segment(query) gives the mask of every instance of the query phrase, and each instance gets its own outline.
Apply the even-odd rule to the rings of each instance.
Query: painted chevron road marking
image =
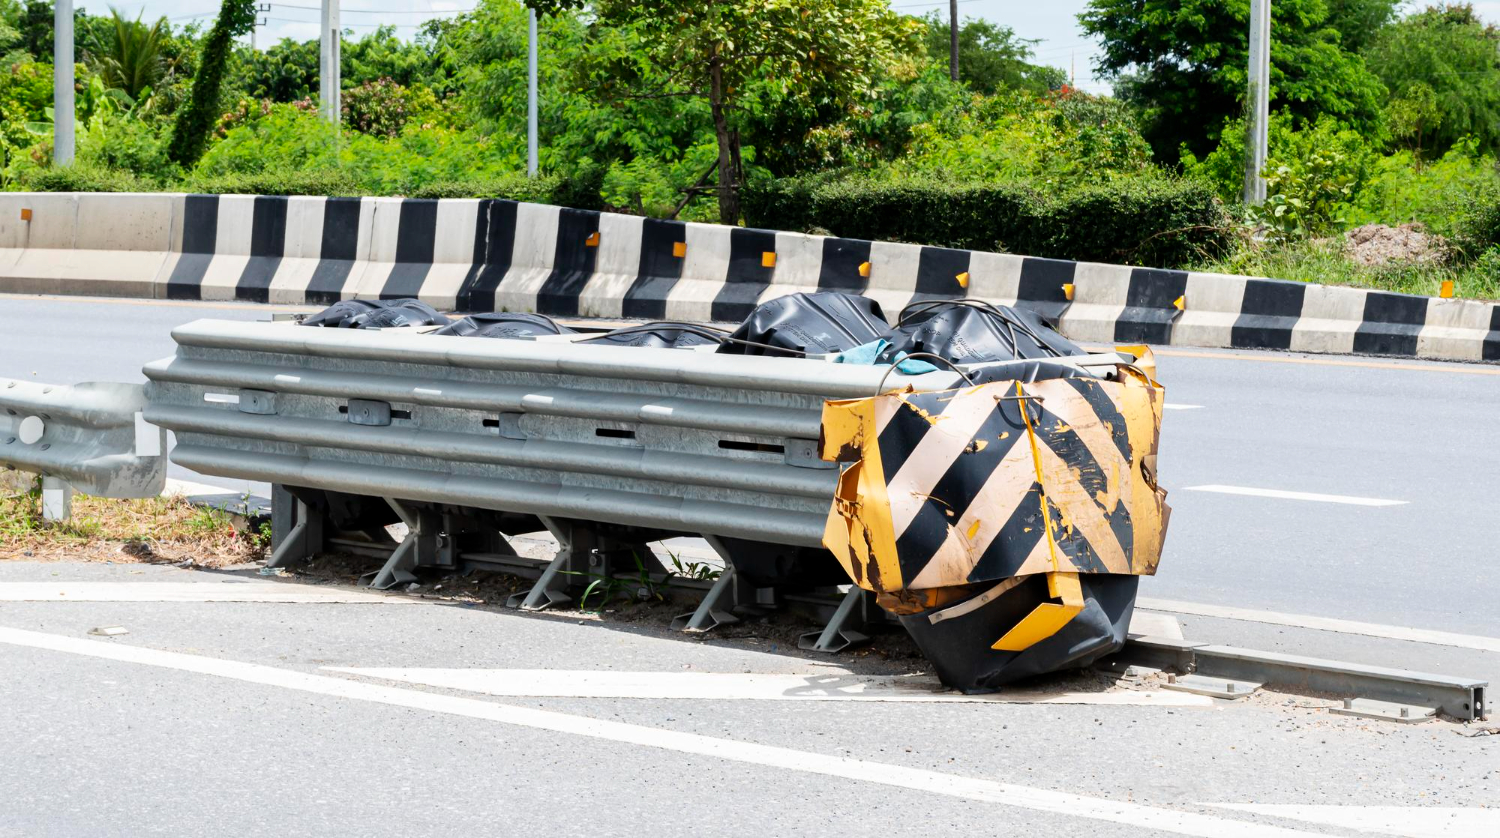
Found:
[[[1283,490],[1223,485],[1202,485],[1183,488],[1178,491],[1194,491],[1246,496],[1375,507],[1383,507],[1405,505],[1408,501]]]
[[[1202,838],[1287,838],[1328,833],[1263,824],[1248,820],[1032,787],[969,776],[633,724],[384,685],[257,664],[139,647],[110,641],[97,641],[11,628],[0,628],[0,644],[154,667],[350,700],[367,702],[539,730],[805,774],[832,777],[906,790]]]

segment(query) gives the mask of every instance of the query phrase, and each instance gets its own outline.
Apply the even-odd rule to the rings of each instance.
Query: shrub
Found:
[[[409,197],[424,198],[498,198],[537,203],[552,203],[552,197],[562,185],[563,179],[555,177],[547,177],[532,179],[520,173],[496,178],[482,179],[448,180],[429,183],[414,189],[409,193]]]
[[[1346,216],[1351,227],[1377,222],[1393,225],[1418,221],[1433,232],[1450,237],[1457,234],[1469,207],[1500,191],[1500,179],[1494,157],[1479,153],[1473,141],[1465,141],[1449,150],[1440,160],[1425,163],[1406,150],[1377,160],[1371,178]]]
[[[1174,267],[1220,254],[1231,242],[1228,218],[1210,187],[1197,182],[1160,178],[1123,178],[1047,196],[1027,183],[959,184],[936,180],[881,181],[824,177],[769,181],[749,186],[743,205],[750,225],[773,228],[806,230],[821,228],[843,237],[897,241],[976,250],[1002,250],[1042,257]]]
[[[254,172],[201,173],[187,179],[183,184],[184,190],[202,194],[308,195],[313,196],[357,196],[365,194],[357,180],[345,171],[331,168],[299,169],[278,168]]]
[[[142,192],[155,191],[158,187],[148,181],[143,181],[130,172],[85,162],[76,162],[72,165],[63,167],[46,166],[26,169],[19,174],[12,186],[15,191],[58,192]]]
[[[381,78],[341,92],[342,119],[345,124],[362,133],[384,137],[398,137],[410,116],[411,111],[406,89],[389,78]]]
[[[1473,196],[1466,205],[1457,226],[1456,243],[1461,254],[1472,259],[1491,252],[1500,244],[1500,194],[1492,190],[1487,193]]]

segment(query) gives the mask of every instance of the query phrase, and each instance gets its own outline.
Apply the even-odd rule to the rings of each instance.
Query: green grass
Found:
[[[1352,262],[1341,253],[1342,238],[1333,240],[1292,242],[1285,244],[1247,245],[1229,257],[1207,261],[1193,267],[1198,271],[1265,277],[1322,284],[1360,287],[1428,296],[1439,296],[1442,282],[1453,280],[1455,297],[1500,301],[1500,260],[1486,256],[1463,265],[1415,264],[1368,267]]]

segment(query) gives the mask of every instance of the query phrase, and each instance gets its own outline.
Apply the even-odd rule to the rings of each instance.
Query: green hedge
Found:
[[[825,176],[802,179],[781,179],[747,186],[742,204],[749,225],[771,229],[817,230],[848,238],[894,241],[1075,260],[1179,267],[1224,253],[1230,245],[1229,219],[1212,189],[1200,183],[1159,178],[1123,180],[1049,196],[1025,183],[959,184],[933,180],[876,181]]]
[[[161,190],[154,182],[144,180],[127,171],[80,163],[64,167],[42,167],[23,170],[10,188],[14,191],[53,192],[152,192]]]

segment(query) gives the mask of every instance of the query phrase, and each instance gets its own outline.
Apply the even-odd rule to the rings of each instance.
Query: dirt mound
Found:
[[[1368,224],[1345,233],[1344,253],[1351,260],[1364,266],[1377,266],[1403,264],[1440,263],[1448,255],[1448,243],[1443,237],[1430,233],[1419,223],[1408,223],[1397,227],[1381,224]]]

